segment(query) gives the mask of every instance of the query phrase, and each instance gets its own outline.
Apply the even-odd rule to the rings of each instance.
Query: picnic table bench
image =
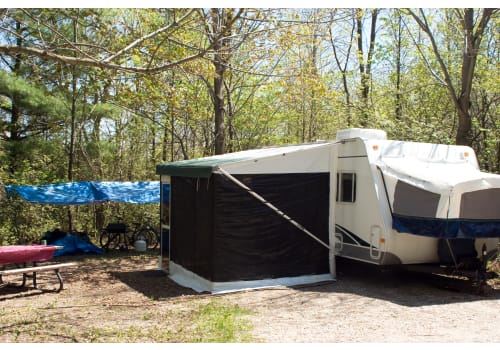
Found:
[[[28,278],[30,278],[35,289],[38,289],[37,280],[37,273],[44,271],[54,271],[60,286],[56,289],[57,293],[63,289],[63,280],[60,271],[69,267],[78,265],[72,262],[64,263],[49,263],[42,265],[38,265],[39,262],[52,259],[55,250],[62,249],[62,246],[54,246],[34,245],[24,246],[18,245],[16,246],[0,246],[0,264],[7,265],[18,264],[22,264],[24,267],[18,267],[5,269],[5,266],[0,266],[0,286],[4,284],[2,278],[4,276],[22,274],[23,279],[20,287],[24,287]],[[33,266],[26,266],[30,264]]]
[[[59,271],[68,267],[76,266],[78,264],[70,262],[71,263],[63,263],[43,265],[3,270],[0,270],[0,283],[2,283],[2,276],[22,274],[23,279],[22,282],[21,287],[24,287],[28,278],[31,277],[32,282],[35,289],[37,289],[37,272],[46,271],[54,271],[57,277],[59,282],[59,286],[56,292],[62,291],[63,287],[63,280],[61,275]]]

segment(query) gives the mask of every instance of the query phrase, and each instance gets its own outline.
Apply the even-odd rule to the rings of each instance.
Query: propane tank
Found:
[[[134,246],[135,250],[139,252],[143,252],[146,251],[146,241],[141,239],[139,239],[134,242]]]

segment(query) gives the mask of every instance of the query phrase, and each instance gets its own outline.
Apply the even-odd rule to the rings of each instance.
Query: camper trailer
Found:
[[[500,176],[481,172],[473,150],[468,147],[387,140],[385,131],[368,129],[339,130],[336,140],[299,145],[258,149],[157,165],[157,171],[163,183],[170,183],[170,230],[169,275],[175,282],[199,291],[221,292],[275,285],[292,285],[335,279],[335,257],[339,256],[381,266],[432,267],[450,267],[453,271],[464,270],[483,271],[487,261],[497,256],[500,233]]]
[[[411,265],[422,264],[457,265],[478,259],[485,261],[497,256],[500,233],[500,176],[481,172],[474,152],[470,147],[387,140],[385,132],[359,129],[338,131],[336,140],[338,145],[338,188],[335,205],[336,237],[336,255],[378,265]]]

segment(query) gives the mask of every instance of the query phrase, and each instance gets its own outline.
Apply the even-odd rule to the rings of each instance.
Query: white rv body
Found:
[[[170,277],[179,284],[201,291],[217,292],[266,286],[316,282],[335,278],[335,255],[381,266],[427,265],[454,266],[443,258],[443,244],[455,261],[455,253],[451,243],[466,244],[466,257],[484,262],[497,256],[500,233],[500,175],[480,172],[474,151],[469,147],[387,140],[385,131],[364,129],[339,130],[336,141],[258,149],[157,165],[157,171],[163,183],[170,183]],[[275,179],[270,182],[278,191],[253,182],[256,178]],[[300,197],[304,193],[322,194],[307,202]],[[322,181],[302,183],[298,180],[304,176],[317,178]],[[295,194],[294,201],[289,201],[287,190]],[[287,202],[293,202],[292,214],[287,206]],[[313,217],[314,224],[303,222]],[[269,237],[278,237],[268,244]],[[279,226],[273,219],[280,218]],[[291,255],[282,254],[293,250]],[[315,227],[310,230],[303,225]]]
[[[393,215],[394,187],[388,186],[387,181],[405,180],[417,188],[420,186],[432,192],[450,194],[441,196],[436,209],[436,218],[445,219],[459,210],[461,194],[466,186],[469,190],[494,187],[495,192],[500,190],[500,176],[479,172],[474,150],[464,146],[454,146],[387,140],[383,131],[375,130],[351,129],[341,131],[337,134],[338,150],[338,159],[337,170],[339,174],[355,175],[355,201],[336,201],[335,206],[336,238],[335,255],[379,265],[420,264],[440,263],[438,248],[439,238],[401,232],[397,232],[393,227]],[[500,230],[496,238],[475,238],[475,249],[479,258],[484,244],[488,256],[496,256],[498,249]],[[338,190],[342,191],[342,180],[337,184]],[[500,199],[491,205],[500,205]],[[498,207],[492,209],[498,215]],[[494,218],[498,223],[500,215]]]

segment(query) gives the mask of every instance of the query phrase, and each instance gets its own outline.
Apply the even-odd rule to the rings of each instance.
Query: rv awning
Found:
[[[156,173],[160,175],[164,175],[203,178],[209,178],[216,167],[225,163],[238,161],[231,159],[225,159],[221,157],[209,157],[205,158],[166,163],[157,165]]]
[[[8,195],[11,196],[16,194],[20,196],[25,200],[32,203],[63,205],[78,205],[98,203],[110,201],[117,202],[139,204],[152,204],[160,202],[160,181],[126,182],[106,182],[88,181],[86,182],[78,182],[51,184],[37,186],[15,185],[4,186]],[[164,183],[163,188],[163,195],[164,201],[168,202],[170,186]]]
[[[184,177],[205,178],[209,178],[216,168],[221,167],[239,166],[235,163],[249,163],[258,162],[265,158],[269,159],[303,151],[311,150],[316,148],[328,146],[330,142],[317,142],[315,143],[273,147],[249,150],[201,158],[159,164],[156,168],[156,174],[161,175],[180,176]],[[300,168],[302,172],[308,167],[310,160],[305,157],[300,164],[296,164],[294,168],[287,169],[286,173],[296,168]]]

